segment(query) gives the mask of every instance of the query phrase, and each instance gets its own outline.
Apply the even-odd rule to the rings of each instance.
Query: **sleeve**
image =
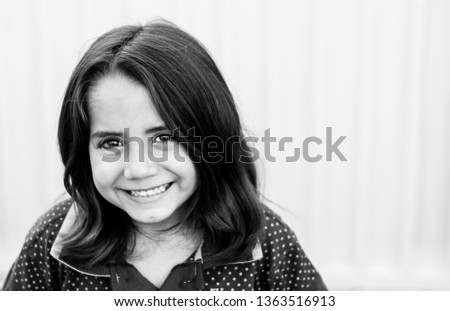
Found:
[[[41,227],[38,222],[30,231],[20,253],[9,272],[3,286],[3,290],[60,290],[60,282],[61,268],[58,262],[50,256],[51,243],[55,234],[48,226]]]
[[[288,290],[305,290],[310,291],[323,290],[327,290],[327,288],[318,272],[310,261],[301,247],[294,232],[277,217],[273,218],[266,217],[266,238],[262,246],[264,255],[263,262],[266,271],[265,286],[265,290],[275,290],[279,291]]]

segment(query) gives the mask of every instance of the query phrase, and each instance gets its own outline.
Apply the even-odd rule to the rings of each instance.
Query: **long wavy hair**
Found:
[[[71,262],[87,267],[114,261],[123,261],[130,254],[130,245],[134,245],[136,229],[131,219],[125,212],[106,201],[97,191],[93,181],[89,157],[90,123],[88,93],[98,80],[106,75],[119,73],[135,81],[147,89],[158,113],[168,128],[181,134],[177,138],[186,146],[189,156],[196,159],[194,163],[198,176],[198,187],[186,204],[182,223],[204,231],[203,254],[206,261],[225,263],[250,255],[261,234],[263,223],[262,205],[258,197],[257,175],[250,147],[246,143],[236,105],[223,77],[206,49],[193,37],[167,21],[159,20],[142,26],[125,26],[114,29],[101,36],[91,45],[74,70],[67,87],[59,119],[58,138],[62,161],[65,167],[63,183],[76,204],[78,215],[76,227],[66,238],[61,256],[69,258]],[[197,138],[217,137],[223,142],[227,142],[223,151],[226,156],[219,161],[208,161],[208,150],[194,143]]]

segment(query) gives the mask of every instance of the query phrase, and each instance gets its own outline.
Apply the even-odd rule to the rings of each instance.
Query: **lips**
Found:
[[[149,197],[157,195],[166,192],[170,187],[173,183],[168,183],[166,184],[160,185],[160,186],[147,189],[139,190],[126,190],[127,193],[134,197]]]

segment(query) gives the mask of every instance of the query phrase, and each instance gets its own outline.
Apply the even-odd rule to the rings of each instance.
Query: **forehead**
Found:
[[[88,97],[89,114],[91,122],[91,131],[100,129],[111,130],[122,130],[125,128],[135,128],[152,126],[164,124],[157,112],[152,101],[149,93],[146,88],[127,77],[119,74],[108,75],[99,79],[89,90]]]

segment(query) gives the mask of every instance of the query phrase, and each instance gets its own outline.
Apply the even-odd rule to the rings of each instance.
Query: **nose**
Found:
[[[158,163],[154,162],[149,159],[147,155],[143,154],[139,154],[139,150],[135,150],[135,148],[130,148],[129,158],[125,157],[125,163],[124,174],[125,178],[130,179],[140,179],[155,175],[159,172],[159,167]]]

